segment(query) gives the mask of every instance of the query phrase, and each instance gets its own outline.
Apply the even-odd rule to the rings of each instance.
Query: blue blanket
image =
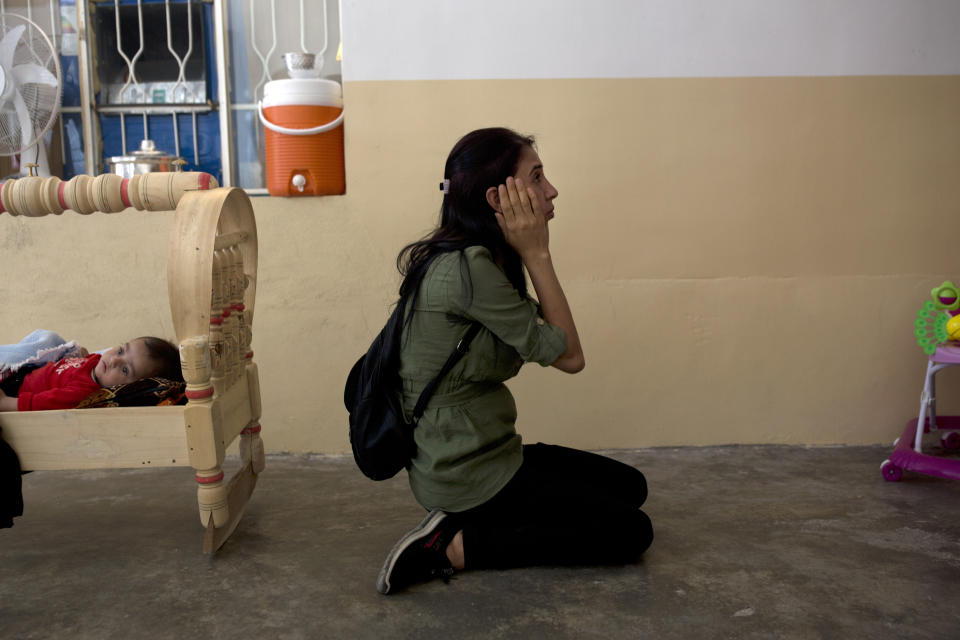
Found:
[[[36,365],[54,362],[63,358],[79,354],[80,346],[74,341],[67,341],[57,334],[51,331],[40,329],[34,331],[17,343],[6,345],[0,345],[0,380],[7,378],[21,367],[25,365]]]

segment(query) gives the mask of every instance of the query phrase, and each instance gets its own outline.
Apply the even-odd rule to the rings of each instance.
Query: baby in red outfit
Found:
[[[104,353],[65,358],[30,371],[23,378],[15,392],[9,385],[5,385],[6,392],[0,388],[0,411],[21,411],[63,409],[73,408],[86,398],[103,387],[110,387],[150,377],[163,377],[176,380],[181,378],[178,350],[171,343],[156,337],[140,337],[113,348]]]

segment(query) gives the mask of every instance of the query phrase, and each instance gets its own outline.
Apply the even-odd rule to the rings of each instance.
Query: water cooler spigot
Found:
[[[306,178],[301,174],[295,174],[292,179],[292,184],[297,188],[299,192],[304,192],[304,187],[306,183]]]

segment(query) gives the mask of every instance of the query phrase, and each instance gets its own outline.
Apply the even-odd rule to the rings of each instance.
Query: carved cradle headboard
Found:
[[[236,525],[264,465],[263,444],[259,434],[261,409],[258,373],[251,348],[257,277],[257,233],[253,209],[247,194],[238,188],[217,188],[217,180],[205,173],[151,173],[127,179],[111,174],[94,177],[82,175],[63,182],[58,178],[28,177],[5,182],[0,189],[0,214],[35,217],[72,210],[80,214],[120,212],[131,208],[144,211],[175,211],[168,248],[167,275],[170,306],[189,403],[179,407],[143,407],[0,413],[3,436],[17,452],[25,469],[103,468],[187,465],[194,466],[201,522],[207,529],[204,547],[209,553],[220,546]],[[239,436],[243,467],[227,484],[222,468],[227,446]]]

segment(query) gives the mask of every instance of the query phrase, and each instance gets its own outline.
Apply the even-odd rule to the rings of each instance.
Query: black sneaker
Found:
[[[429,580],[436,577],[442,577],[446,582],[454,571],[446,555],[446,547],[457,531],[447,531],[443,526],[448,515],[442,511],[435,510],[430,512],[420,524],[401,538],[389,553],[378,578],[377,589],[381,594],[388,594],[402,589],[412,584]]]

